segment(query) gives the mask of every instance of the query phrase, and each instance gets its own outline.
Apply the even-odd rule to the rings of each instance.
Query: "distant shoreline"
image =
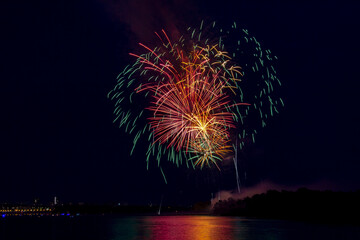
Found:
[[[42,217],[47,216],[56,217],[95,216],[158,216],[160,211],[160,216],[225,216],[244,217],[254,219],[274,219],[317,222],[322,223],[343,223],[360,224],[360,191],[352,192],[344,192],[318,191],[302,188],[295,191],[281,191],[270,190],[265,193],[256,195],[242,199],[236,199],[230,198],[216,202],[211,209],[211,202],[203,202],[197,203],[191,206],[170,206],[142,205],[132,205],[106,204],[102,205],[86,204],[60,204],[55,206],[33,205],[0,204],[0,211],[2,218],[11,217],[20,217],[33,216]]]

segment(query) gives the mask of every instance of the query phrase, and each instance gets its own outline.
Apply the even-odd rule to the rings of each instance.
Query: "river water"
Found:
[[[360,240],[360,227],[348,225],[336,225],[320,224],[292,221],[251,219],[238,217],[196,216],[144,216],[128,217],[106,216],[81,216],[77,217],[16,217],[0,219],[0,240],[20,239],[55,240],[179,240],[274,240],[345,240]]]

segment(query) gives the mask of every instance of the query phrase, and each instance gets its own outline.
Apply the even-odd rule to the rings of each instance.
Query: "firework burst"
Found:
[[[159,167],[161,159],[164,155],[168,155],[168,160],[178,165],[184,161],[187,166],[209,166],[214,165],[218,167],[218,162],[231,153],[236,146],[232,143],[232,135],[238,135],[240,148],[244,147],[247,137],[255,141],[256,130],[257,126],[252,122],[260,122],[262,127],[266,126],[266,121],[269,117],[263,106],[270,106],[271,117],[278,109],[278,100],[271,97],[274,87],[274,82],[279,80],[275,76],[276,71],[272,65],[269,72],[268,62],[272,60],[269,50],[265,50],[265,54],[256,39],[249,36],[246,30],[242,30],[247,44],[256,43],[256,52],[251,54],[258,58],[252,65],[253,73],[257,73],[256,87],[251,87],[252,97],[244,93],[242,83],[246,78],[247,72],[233,61],[237,54],[225,51],[224,39],[220,36],[217,42],[207,39],[201,40],[203,22],[199,29],[188,28],[188,39],[183,36],[172,42],[164,30],[160,34],[156,33],[160,43],[157,47],[151,48],[143,44],[139,44],[146,53],[140,54],[129,54],[135,58],[135,63],[131,66],[127,66],[118,77],[118,82],[114,89],[109,93],[109,98],[116,100],[114,112],[116,116],[114,122],[119,122],[119,127],[124,127],[125,131],[135,135],[133,142],[133,151],[137,142],[141,136],[147,136],[149,143],[148,150],[146,154],[148,164],[151,156],[156,157]],[[261,115],[260,120],[251,116],[255,111]],[[146,125],[137,124],[141,118],[146,118]],[[237,43],[237,52],[240,48],[240,39]],[[244,68],[249,69],[247,62]],[[211,28],[215,29],[215,21]],[[231,28],[236,29],[236,23]],[[265,70],[268,76],[264,77]],[[144,98],[147,103],[144,107]],[[230,35],[230,31],[225,34]]]

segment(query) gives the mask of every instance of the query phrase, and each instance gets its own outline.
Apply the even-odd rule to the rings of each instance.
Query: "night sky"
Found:
[[[280,93],[286,104],[280,115],[273,118],[265,129],[261,130],[257,142],[241,153],[241,177],[246,171],[247,179],[242,181],[243,187],[249,187],[265,181],[285,186],[310,186],[316,184],[319,188],[346,191],[360,189],[360,169],[359,138],[360,134],[359,91],[360,22],[359,18],[360,2],[347,0],[327,1],[261,1],[257,0],[237,1],[121,1],[102,0],[76,1],[4,1],[0,3],[1,49],[1,93],[0,202],[32,202],[35,197],[47,204],[55,195],[63,202],[107,202],[140,203],[159,202],[162,196],[167,203],[185,204],[208,199],[218,191],[235,189],[236,181],[232,164],[225,165],[221,172],[215,169],[196,171],[183,167],[179,169],[169,163],[165,169],[168,180],[167,186],[154,162],[146,171],[145,150],[139,147],[134,155],[130,157],[132,140],[124,131],[113,124],[113,104],[106,96],[116,83],[116,77],[126,65],[134,61],[127,53],[139,51],[138,42],[152,44],[153,31],[199,25],[202,19],[209,20],[236,21],[251,32],[265,48],[269,48],[280,59],[277,63],[278,76],[283,84]]]

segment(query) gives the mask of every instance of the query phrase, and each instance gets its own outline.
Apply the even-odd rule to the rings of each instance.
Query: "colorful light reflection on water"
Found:
[[[315,240],[323,239],[328,240],[338,240],[343,239],[352,240],[356,240],[360,239],[360,226],[350,225],[318,224],[306,222],[263,219],[252,219],[240,217],[196,216],[82,216],[70,218],[66,216],[50,217],[12,217],[0,218],[0,239],[26,239],[49,240],[80,240],[84,239],[89,240],[176,240],[195,240],[199,239],[228,240]]]
[[[113,233],[112,240],[170,240],[261,240],[290,240],[317,240],[321,239],[332,240],[347,239],[351,240],[356,239],[360,239],[360,227],[356,226],[340,226],[292,221],[257,219],[251,219],[239,217],[201,216],[150,216],[146,217],[135,217],[119,220],[114,227],[118,230]]]
[[[149,236],[145,239],[154,240],[171,240],[175,239],[190,240],[201,240],[220,239],[218,240],[227,239],[233,239],[233,235],[234,223],[233,219],[229,218],[216,217],[206,216],[164,216],[160,217],[150,217],[145,219],[145,223],[148,229]]]

